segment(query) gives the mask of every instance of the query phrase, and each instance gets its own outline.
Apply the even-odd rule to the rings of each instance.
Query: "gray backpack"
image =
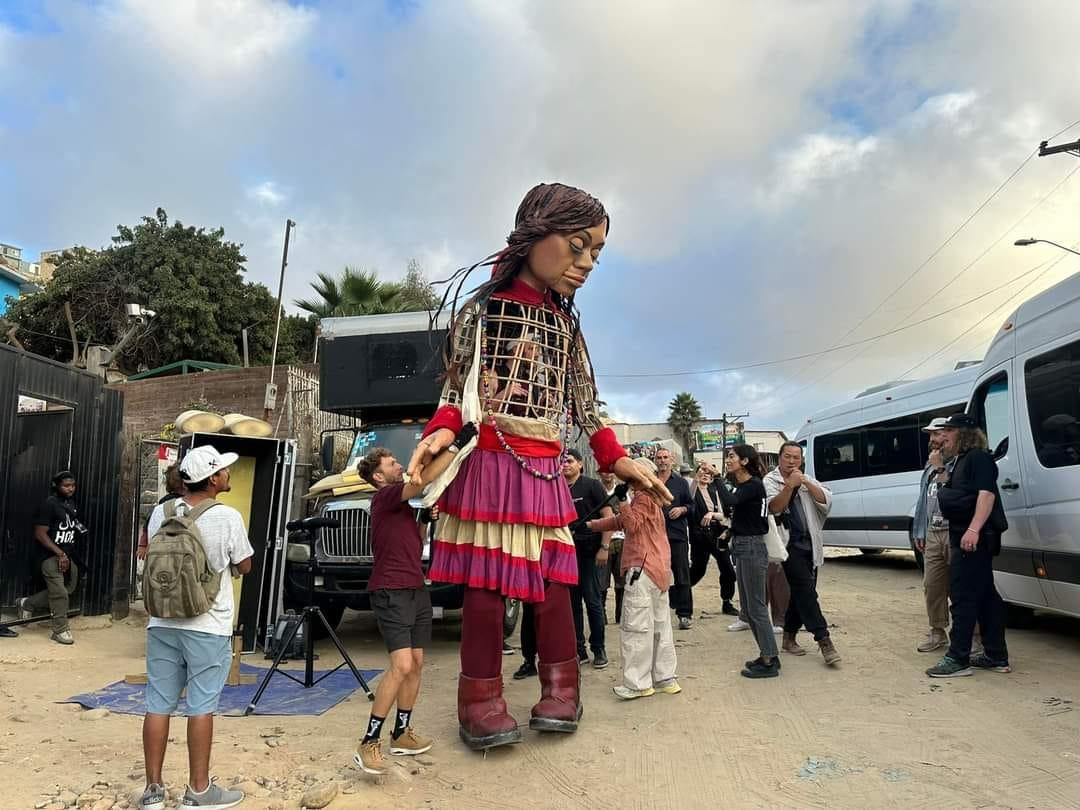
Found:
[[[221,587],[222,573],[211,569],[196,521],[200,516],[219,503],[211,498],[181,516],[177,514],[176,499],[164,503],[164,521],[148,545],[143,574],[143,592],[144,604],[150,616],[169,619],[192,618],[205,614],[209,611]]]

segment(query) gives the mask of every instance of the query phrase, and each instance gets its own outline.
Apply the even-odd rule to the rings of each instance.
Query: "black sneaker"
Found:
[[[594,653],[593,662],[592,661],[593,668],[598,670],[606,668],[608,666],[609,662],[605,651],[601,650],[601,651]]]
[[[588,664],[590,660],[586,652],[582,650],[578,650],[578,656],[579,664],[583,665]]]
[[[1011,668],[1007,659],[1001,660],[992,659],[984,653],[981,653],[971,657],[970,662],[971,667],[1002,673],[1007,673],[1011,672]]]
[[[514,648],[507,642],[504,640],[502,648],[502,655],[513,655],[515,652]]]
[[[739,611],[733,605],[730,601],[725,601],[724,600],[721,613],[725,615],[738,616]]]
[[[749,669],[755,666],[766,666],[760,656],[758,658],[744,662],[744,666]],[[779,669],[782,665],[779,656],[774,658],[775,665]]]
[[[538,670],[533,662],[525,661],[513,674],[513,678],[519,680],[531,677],[537,676]]]
[[[763,663],[760,659],[753,662],[739,673],[744,677],[755,679],[777,677],[780,673],[779,657],[774,657],[771,663],[767,664]]]

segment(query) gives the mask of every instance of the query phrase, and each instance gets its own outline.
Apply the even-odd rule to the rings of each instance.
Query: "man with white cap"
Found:
[[[956,459],[946,460],[942,454],[941,433],[947,420],[943,417],[933,418],[922,430],[930,435],[928,460],[921,479],[919,497],[915,505],[912,534],[916,549],[922,553],[924,562],[924,590],[929,629],[925,638],[917,646],[917,652],[932,652],[947,645],[949,640],[946,631],[949,623],[950,546],[948,521],[942,516],[938,502],[938,489],[948,478],[948,467]]]
[[[147,786],[140,801],[140,810],[163,810],[166,798],[162,769],[168,739],[170,715],[176,708],[182,691],[186,688],[189,779],[180,807],[219,810],[237,805],[245,798],[242,791],[223,789],[209,778],[209,763],[213,732],[213,717],[229,671],[234,620],[233,590],[227,568],[239,576],[251,571],[253,551],[240,512],[215,500],[217,495],[231,490],[229,467],[239,459],[235,453],[221,453],[208,444],[189,450],[178,467],[187,492],[183,497],[156,507],[149,520],[148,566],[152,563],[155,542],[165,543],[168,531],[184,532],[179,520],[189,517],[205,552],[206,567],[219,576],[219,586],[203,614],[181,618],[156,617],[152,608],[148,627],[146,712],[142,731]]]

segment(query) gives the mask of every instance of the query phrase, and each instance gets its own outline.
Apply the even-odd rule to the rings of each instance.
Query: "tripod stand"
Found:
[[[275,673],[283,675],[307,690],[347,665],[371,702],[375,697],[368,685],[348,654],[331,626],[317,605],[309,605],[303,608],[301,621],[294,623],[284,637],[271,666],[263,678],[251,702],[245,710],[244,716],[252,714]],[[309,595],[314,594],[315,542],[319,528],[337,528],[341,525],[337,519],[318,517],[310,517],[288,523],[285,529],[302,533],[310,549],[307,564],[307,582]],[[320,622],[344,660],[338,666],[314,679],[314,627],[316,622]],[[305,648],[305,672],[303,681],[279,667],[301,625],[304,629],[303,639]]]

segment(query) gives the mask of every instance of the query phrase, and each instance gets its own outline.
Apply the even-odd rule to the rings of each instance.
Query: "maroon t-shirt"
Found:
[[[423,589],[425,584],[421,563],[423,543],[414,511],[402,498],[404,482],[379,488],[372,499],[371,514],[372,550],[374,560],[373,570],[368,587],[369,592],[381,589]]]

